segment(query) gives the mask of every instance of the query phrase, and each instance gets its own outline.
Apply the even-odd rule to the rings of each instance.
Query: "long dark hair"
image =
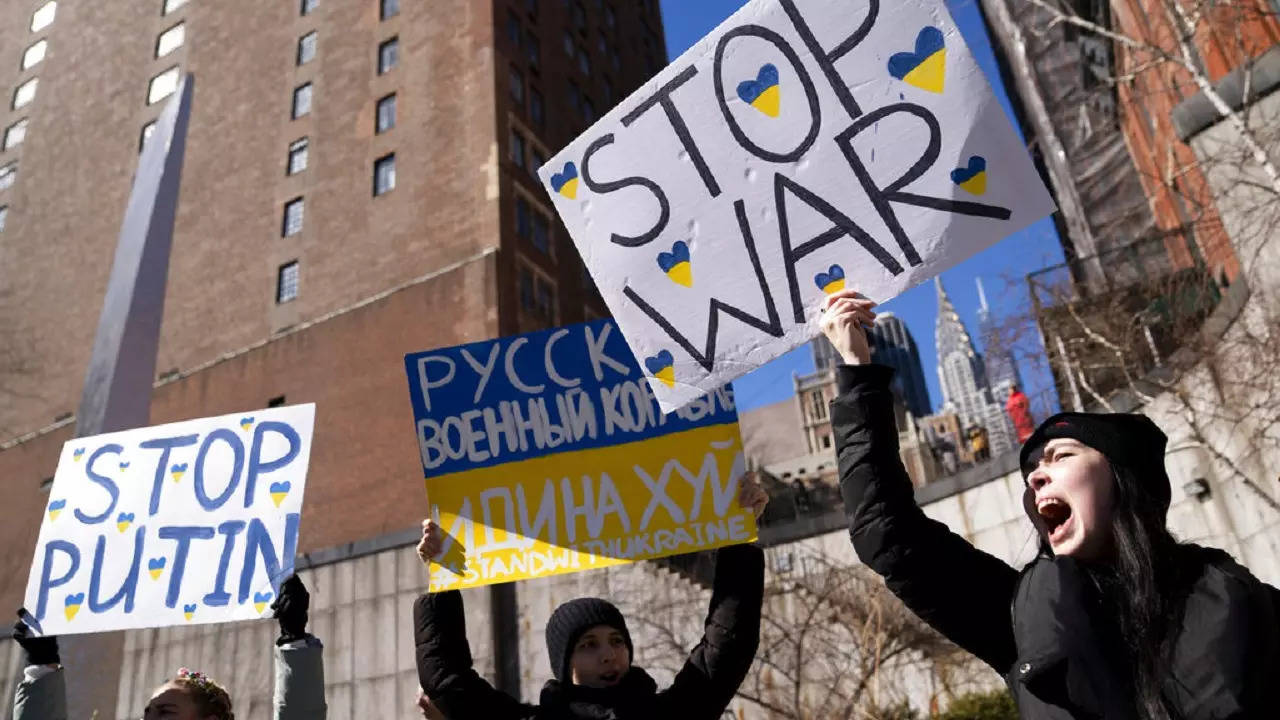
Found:
[[[1178,543],[1166,527],[1167,505],[1145,487],[1142,479],[1132,469],[1112,463],[1111,468],[1116,483],[1111,524],[1113,547],[1111,562],[1088,566],[1088,571],[1100,592],[1102,605],[1114,630],[1131,676],[1135,709],[1140,717],[1150,720],[1178,720],[1178,712],[1163,701],[1161,695],[1162,680],[1169,675],[1173,645],[1180,627],[1190,578]]]

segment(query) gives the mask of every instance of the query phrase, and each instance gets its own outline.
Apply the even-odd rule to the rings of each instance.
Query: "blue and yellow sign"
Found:
[[[463,588],[597,568],[750,541],[756,536],[753,517],[736,503],[737,488],[745,463],[731,388],[725,386],[666,416],[660,410],[644,373],[613,321],[602,320],[562,328],[405,356],[417,436],[432,512],[447,534],[443,555],[431,566],[431,589]]]

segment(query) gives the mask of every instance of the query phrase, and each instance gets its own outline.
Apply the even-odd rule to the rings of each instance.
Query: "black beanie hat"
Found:
[[[556,680],[564,683],[569,674],[569,662],[573,647],[582,635],[594,627],[603,625],[616,629],[623,635],[629,654],[634,656],[632,641],[622,613],[612,604],[600,598],[579,598],[560,605],[549,619],[546,628],[546,641],[551,667]]]
[[[1021,448],[1020,463],[1024,480],[1034,468],[1030,461],[1031,455],[1051,439],[1060,438],[1074,439],[1100,452],[1114,464],[1129,468],[1143,481],[1142,489],[1150,494],[1162,512],[1167,512],[1171,499],[1171,485],[1165,467],[1165,450],[1168,436],[1145,415],[1114,413],[1101,414],[1065,412],[1051,416],[1038,427]]]

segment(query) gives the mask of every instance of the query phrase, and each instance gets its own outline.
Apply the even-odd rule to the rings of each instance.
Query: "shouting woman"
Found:
[[[1280,717],[1280,592],[1258,580],[1223,551],[1177,542],[1165,526],[1172,491],[1164,465],[1166,435],[1143,415],[1060,413],[1042,423],[1022,446],[1023,506],[1039,539],[1040,554],[1020,572],[980,550],[921,512],[900,457],[890,389],[891,368],[871,364],[865,331],[874,321],[873,302],[848,289],[826,298],[821,326],[846,363],[837,369],[839,392],[831,407],[844,501],[856,552],[921,619],[1004,675],[1024,719],[1139,718],[1146,720],[1185,720]]]

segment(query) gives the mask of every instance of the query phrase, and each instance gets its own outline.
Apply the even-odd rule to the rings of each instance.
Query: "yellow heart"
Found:
[[[276,507],[278,508],[286,497],[287,497],[287,493],[271,493],[271,496],[274,502]]]
[[[163,569],[150,569],[149,572],[153,580],[159,579],[163,572]]]
[[[827,284],[823,289],[825,293],[829,295],[840,291],[845,288],[845,279],[841,279],[835,280]]]
[[[776,118],[780,116],[780,86],[774,85],[761,93],[751,104],[755,108],[769,117]]]
[[[74,618],[80,608],[80,605],[70,605],[65,607],[65,615],[67,620],[70,621]]]
[[[686,287],[693,287],[693,282],[691,264],[688,262],[679,262],[666,272],[672,281],[677,283]]]
[[[579,182],[579,178],[574,178],[567,181],[560,187],[559,193],[570,199],[576,199],[576,195]]]
[[[981,196],[984,195],[987,189],[987,176],[986,172],[980,172],[968,180],[960,184],[960,187],[972,194]]]
[[[664,368],[654,375],[657,379],[664,383],[669,387],[674,387],[675,382],[674,373],[674,369],[669,366]]]
[[[946,67],[946,52],[945,47],[931,55],[903,77],[904,81],[920,89],[940,94],[944,92]]]

